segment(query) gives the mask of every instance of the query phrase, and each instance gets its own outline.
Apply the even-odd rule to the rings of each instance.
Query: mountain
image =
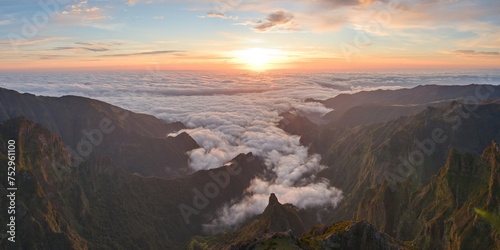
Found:
[[[236,231],[232,231],[211,237],[195,237],[191,242],[188,249],[198,250],[223,249],[313,249],[371,249],[375,250],[390,249],[413,249],[410,243],[404,243],[396,241],[386,234],[378,232],[374,226],[365,221],[344,221],[328,226],[317,225],[307,232],[305,230],[305,223],[299,215],[302,211],[290,204],[280,204],[275,194],[271,194],[268,205],[262,214],[257,216],[246,225]]]
[[[61,138],[41,126],[23,118],[17,118],[3,123],[0,127],[0,165],[7,166],[7,140],[16,140],[17,162],[16,177],[18,189],[16,199],[16,224],[17,240],[14,247],[25,249],[183,249],[191,237],[202,233],[202,224],[213,220],[219,205],[238,198],[243,194],[253,178],[265,170],[265,165],[257,158],[250,154],[242,154],[223,167],[206,171],[200,171],[182,178],[168,179],[153,177],[145,177],[127,172],[115,164],[111,158],[107,157],[94,158],[83,162],[76,166],[72,162],[76,161],[67,150]],[[0,194],[6,198],[8,184],[6,178],[0,178]],[[0,247],[5,249],[7,242],[6,235],[2,233],[0,240]],[[8,207],[7,199],[0,199],[0,207]],[[8,218],[1,215],[0,223],[6,226]],[[7,176],[7,168],[0,168],[0,176]]]
[[[37,96],[30,94],[21,94],[15,91],[0,88],[0,122],[19,117],[23,117],[34,122],[42,125],[60,137],[72,154],[81,161],[105,155],[129,172],[136,173],[146,176],[155,176],[167,178],[184,176],[190,173],[186,152],[199,147],[195,141],[186,133],[182,133],[175,137],[168,137],[167,134],[186,128],[180,123],[169,124],[150,115],[139,114],[99,101],[76,96],[50,97]]]
[[[497,130],[500,126],[500,104],[490,103],[477,105],[472,113],[467,110],[465,104],[454,103],[435,108],[431,107],[415,115],[400,118],[386,122],[350,128],[330,126],[321,126],[311,127],[311,123],[306,121],[306,117],[288,118],[288,123],[297,122],[304,125],[286,125],[283,121],[281,125],[287,131],[294,132],[301,131],[301,142],[306,145],[310,145],[310,151],[322,154],[322,163],[330,167],[321,172],[320,176],[328,178],[343,190],[363,190],[372,185],[377,185],[384,178],[383,173],[395,171],[404,163],[411,162],[414,170],[411,176],[416,182],[426,183],[439,171],[446,160],[448,149],[452,147],[460,151],[479,155],[486,146],[493,140],[500,140],[500,135]],[[308,130],[296,129],[302,127]],[[357,184],[362,183],[362,187]]]
[[[470,103],[478,103],[500,98],[500,86],[471,84],[466,86],[421,85],[410,89],[386,90],[363,91],[352,94],[340,94],[334,97],[321,102],[328,108],[332,108],[335,110],[323,116],[332,124],[336,126],[352,127],[358,125],[365,125],[379,122],[383,122],[414,114],[424,110],[429,106],[438,106],[455,101]]]
[[[294,112],[284,114],[279,126],[289,132],[301,136],[301,143],[309,147],[309,152],[321,154],[324,167],[316,176],[343,190],[344,198],[335,209],[299,209],[292,204],[281,204],[274,193],[269,198],[269,203],[263,213],[247,220],[239,228],[216,235],[207,235],[203,227],[217,217],[221,206],[242,198],[253,178],[266,174],[266,165],[251,153],[239,155],[220,168],[194,172],[187,171],[187,150],[199,146],[185,133],[173,138],[164,135],[183,127],[178,124],[167,124],[153,117],[130,113],[126,117],[115,110],[126,111],[98,101],[76,97],[49,98],[1,90],[0,113],[4,122],[0,124],[0,165],[8,166],[8,140],[16,140],[16,195],[16,249],[310,249],[498,249],[500,245],[500,148],[495,141],[500,141],[500,102],[491,98],[477,103],[456,100],[426,107],[421,111],[387,120],[344,127],[341,120],[355,121],[348,115],[334,122],[319,125]],[[92,154],[84,156],[72,150],[84,139],[90,141],[99,137],[86,137],[82,131],[94,131],[95,127],[102,132],[102,142],[94,144]],[[405,95],[393,95],[394,104],[412,97],[411,91],[416,91],[411,102],[434,100],[444,93],[423,96],[416,87]],[[0,196],[6,197],[10,192],[7,178],[0,178]],[[0,248],[6,248],[8,234],[1,232]],[[452,87],[455,93],[470,93],[470,86],[465,86],[463,91]],[[127,143],[136,143],[138,148],[126,152]],[[0,199],[0,207],[9,207],[8,199]],[[7,225],[9,218],[0,215],[0,224]],[[7,176],[7,168],[0,168],[0,176]],[[386,100],[379,100],[383,105],[394,106]],[[362,112],[354,106],[348,112]],[[323,225],[314,226],[319,219]]]
[[[238,230],[227,232],[214,237],[195,237],[190,244],[190,248],[195,249],[253,249],[251,246],[267,237],[267,235],[279,232],[287,232],[291,236],[298,237],[306,231],[306,224],[301,217],[303,212],[296,207],[290,204],[280,204],[275,194],[271,194],[269,198],[269,204],[261,215],[257,216]],[[305,220],[308,216],[303,216]]]
[[[411,241],[420,249],[496,249],[500,246],[498,231],[500,207],[496,201],[500,199],[496,159],[498,146],[491,142],[500,140],[500,106],[496,100],[488,100],[482,103],[471,104],[454,101],[434,107],[428,107],[418,113],[397,118],[388,121],[353,127],[336,126],[334,123],[312,126],[306,117],[285,115],[280,125],[287,131],[301,135],[301,142],[310,145],[310,151],[322,154],[322,163],[328,167],[317,175],[328,179],[334,185],[342,189],[346,195],[344,199],[337,208],[323,215],[326,222],[334,222],[342,220],[367,220],[383,232],[399,240]]]

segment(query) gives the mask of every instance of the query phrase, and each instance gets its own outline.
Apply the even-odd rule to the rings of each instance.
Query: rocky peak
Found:
[[[275,194],[273,193],[272,192],[269,198],[269,201],[268,206],[276,205],[277,204],[281,205],[278,200]]]
[[[261,220],[266,221],[267,227],[267,232],[280,232],[288,230],[291,230],[294,235],[298,236],[305,232],[305,226],[299,214],[300,210],[296,207],[290,204],[281,204],[278,200],[277,196],[273,193],[271,193],[269,199],[269,203],[261,216]]]

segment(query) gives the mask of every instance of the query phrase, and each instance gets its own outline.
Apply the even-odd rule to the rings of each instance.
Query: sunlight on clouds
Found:
[[[92,21],[105,19],[109,19],[111,17],[107,16],[106,16],[102,13],[102,9],[97,7],[92,7],[88,6],[88,2],[89,1],[85,0],[81,2],[73,5],[68,6],[62,13],[62,15],[67,17],[78,18],[84,21]]]

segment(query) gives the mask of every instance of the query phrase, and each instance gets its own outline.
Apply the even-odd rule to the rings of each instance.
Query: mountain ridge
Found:
[[[500,98],[500,86],[484,84],[472,84],[468,85],[451,85],[447,86],[437,85],[421,85],[411,88],[406,88],[395,90],[385,90],[363,91],[352,94],[340,94],[334,97],[320,102],[329,108],[335,109],[323,116],[329,121],[330,125],[346,127],[360,125],[367,125],[379,122],[383,122],[418,113],[424,110],[429,106],[436,107],[453,101],[457,101],[461,102],[466,101],[479,103]]]
[[[187,152],[200,147],[187,133],[182,133],[175,137],[166,137],[170,133],[186,128],[180,123],[169,124],[150,115],[139,114],[99,101],[87,98],[74,96],[52,97],[37,96],[30,94],[24,94],[11,90],[0,88],[0,122],[22,116],[29,120],[39,123],[61,137],[63,141],[73,155],[82,160],[103,155],[110,157],[121,166],[131,173],[138,173],[145,176],[158,176],[167,178],[183,176],[193,171],[188,168],[188,159]]]

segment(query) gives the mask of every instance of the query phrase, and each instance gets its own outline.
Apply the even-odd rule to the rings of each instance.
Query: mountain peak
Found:
[[[273,193],[271,193],[269,198],[269,202],[268,206],[276,204],[280,204],[275,194]]]
[[[492,140],[492,141],[484,150],[482,154],[482,158],[485,160],[487,160],[494,164],[495,160],[500,153],[500,148],[496,141],[494,140]]]

